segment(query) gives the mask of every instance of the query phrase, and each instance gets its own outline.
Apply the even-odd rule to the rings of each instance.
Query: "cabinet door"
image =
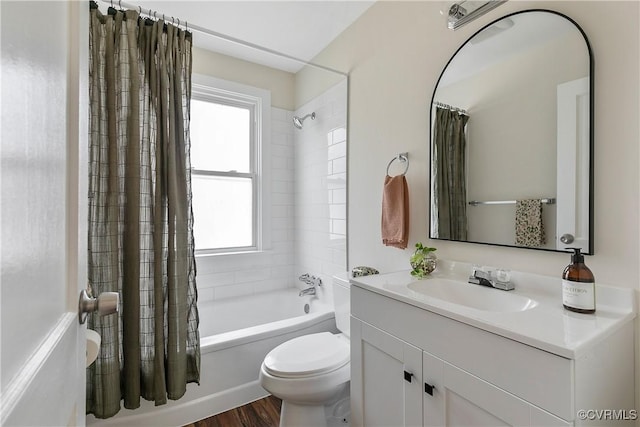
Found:
[[[425,426],[542,426],[566,426],[570,424],[491,384],[424,351],[423,356],[424,398],[423,404],[424,412],[423,417]]]
[[[351,400],[352,409],[351,422],[353,426],[379,427],[400,426],[422,426],[422,351],[416,347],[412,346],[401,340],[353,317],[351,323],[351,367],[352,371]]]

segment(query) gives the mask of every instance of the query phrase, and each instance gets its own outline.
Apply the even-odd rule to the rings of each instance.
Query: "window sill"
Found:
[[[236,257],[249,256],[253,256],[261,254],[265,254],[271,252],[270,250],[248,250],[246,251],[224,252],[209,253],[205,252],[199,253],[196,250],[195,257],[198,258],[205,258],[216,257],[214,258],[223,257]]]

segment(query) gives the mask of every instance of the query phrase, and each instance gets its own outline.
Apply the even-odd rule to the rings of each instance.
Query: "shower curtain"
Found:
[[[466,208],[467,204],[466,187],[466,147],[465,126],[470,116],[449,109],[436,106],[434,129],[433,161],[435,165],[434,182],[434,211],[437,216],[436,224],[438,238],[456,240],[467,240],[467,219]]]
[[[185,393],[187,382],[199,382],[200,354],[191,201],[189,110],[191,91],[191,34],[164,22],[140,18],[136,11],[121,11],[111,8],[104,16],[92,2],[90,16],[90,54],[89,251],[89,279],[94,296],[106,291],[118,291],[121,298],[119,315],[102,317],[89,315],[88,326],[101,334],[102,342],[98,358],[87,371],[87,413],[92,413],[98,418],[107,418],[118,413],[123,399],[125,408],[139,408],[141,397],[158,405],[166,403],[167,399],[178,399]]]

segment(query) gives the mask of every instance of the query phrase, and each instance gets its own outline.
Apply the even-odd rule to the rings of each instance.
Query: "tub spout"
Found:
[[[299,296],[312,295],[316,295],[316,290],[315,286],[312,286],[310,287],[300,291]]]

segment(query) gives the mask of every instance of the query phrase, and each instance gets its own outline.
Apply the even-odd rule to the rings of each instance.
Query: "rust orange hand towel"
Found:
[[[404,175],[400,175],[392,177],[387,175],[384,180],[384,184],[382,204],[382,209],[381,232],[383,244],[389,246],[405,249],[408,243],[409,219],[409,197],[407,181]]]

